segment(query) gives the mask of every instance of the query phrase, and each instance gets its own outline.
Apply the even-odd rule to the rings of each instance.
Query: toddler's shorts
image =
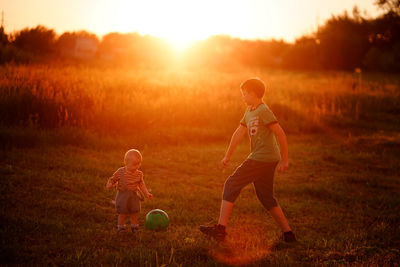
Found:
[[[131,214],[140,212],[141,208],[141,205],[139,197],[137,195],[136,191],[132,191],[128,190],[129,191],[118,191],[116,198],[116,210],[118,214]]]

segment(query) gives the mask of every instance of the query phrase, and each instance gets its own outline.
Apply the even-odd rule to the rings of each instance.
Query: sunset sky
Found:
[[[288,0],[284,1],[268,0],[201,0],[197,1],[185,0],[148,0],[144,1],[122,0],[23,0],[0,0],[0,10],[4,11],[6,32],[12,32],[27,27],[34,27],[39,24],[53,29],[59,34],[68,31],[86,30],[101,36],[110,32],[138,32],[164,38],[177,45],[183,45],[192,41],[204,39],[211,35],[220,34],[226,34],[245,39],[282,39],[291,42],[301,35],[310,33],[316,29],[317,21],[321,24],[333,14],[342,14],[345,9],[350,13],[354,5],[367,12],[368,16],[375,17],[380,13],[374,4],[375,0]]]

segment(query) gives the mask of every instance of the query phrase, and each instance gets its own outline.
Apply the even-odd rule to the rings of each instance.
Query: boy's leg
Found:
[[[259,162],[252,160],[245,160],[225,182],[223,192],[223,198],[220,211],[219,224],[226,226],[229,220],[235,201],[244,187],[259,178],[260,174],[259,169]]]
[[[267,165],[266,164],[265,172],[264,176],[254,182],[254,186],[256,191],[256,195],[265,208],[266,208],[282,230],[282,231],[286,232],[291,230],[289,226],[286,218],[276,200],[273,195],[273,180],[275,172],[276,163],[272,163]]]
[[[275,172],[276,163],[267,164],[265,170],[265,175],[261,178],[255,181],[254,180],[254,185],[256,192],[257,197],[273,218],[284,233],[284,237],[285,241],[291,242],[296,241],[295,237],[281,208],[278,204],[276,200],[273,195],[273,180]]]
[[[223,199],[221,205],[219,220],[219,224],[225,226],[227,225],[234,205],[234,203],[243,188],[258,178],[259,174],[258,169],[258,163],[253,160],[245,160],[225,182],[223,192]]]
[[[258,171],[258,166],[256,161],[250,160],[245,160],[226,181],[224,185],[223,195],[223,199],[221,203],[220,215],[219,216],[218,224],[213,226],[205,225],[200,225],[200,231],[214,238],[218,241],[223,241],[226,235],[225,228],[228,223],[235,201],[243,187],[244,187],[259,177],[257,177]]]
[[[291,231],[291,229],[283,212],[280,206],[276,206],[272,208],[269,211],[270,214],[277,223],[282,230],[283,232],[287,232]]]
[[[266,191],[261,191],[260,187],[256,187],[256,193],[260,201],[268,211],[272,217],[276,222],[283,232],[287,232],[292,230],[291,229],[285,216],[281,208],[276,202],[275,198],[271,197],[266,197]]]
[[[219,218],[218,223],[220,225],[222,225],[226,227],[230,217],[234,204],[233,202],[225,201],[227,200],[222,200],[221,205]]]

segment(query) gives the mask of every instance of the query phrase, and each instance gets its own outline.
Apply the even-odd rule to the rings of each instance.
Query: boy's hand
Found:
[[[230,160],[229,158],[225,157],[221,160],[221,164],[220,162],[222,168],[226,168]]]
[[[150,192],[147,196],[148,199],[151,200],[152,200],[153,196]]]
[[[277,169],[279,170],[277,171],[281,171],[281,172],[286,170],[288,169],[288,165],[289,165],[288,161],[281,161],[279,164]]]

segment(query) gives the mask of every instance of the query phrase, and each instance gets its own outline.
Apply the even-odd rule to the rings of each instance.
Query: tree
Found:
[[[388,12],[375,19],[370,21],[370,28],[369,41],[372,46],[364,58],[364,65],[369,69],[374,70],[396,72],[400,71],[400,1],[381,1],[377,1],[377,4]]]
[[[77,32],[66,32],[61,35],[54,44],[59,55],[66,57],[76,57],[77,55],[76,51],[79,44],[79,41],[85,41],[89,43],[97,48],[99,41],[96,35],[94,34],[89,33],[85,31],[81,31]]]
[[[4,28],[2,25],[0,28],[0,45],[5,45],[9,43],[8,39],[8,35],[5,33]]]
[[[283,61],[283,66],[288,68],[303,69],[316,69],[320,68],[319,40],[313,37],[304,36],[296,40],[295,44],[290,48],[284,56]]]
[[[128,33],[124,34],[118,33],[109,33],[103,37],[99,47],[99,53],[101,57],[115,63],[132,65],[145,64],[157,65],[158,64],[166,64],[168,51],[166,44],[157,38],[149,36],[142,36],[137,33]]]
[[[368,40],[369,30],[369,22],[361,17],[359,14],[358,9],[354,8],[353,12],[356,16],[353,18],[349,17],[346,11],[343,15],[334,16],[326,22],[324,26],[321,27],[316,35],[320,43],[321,63],[324,68],[329,69],[344,69],[351,70],[362,65],[360,64],[371,45]]]
[[[23,50],[34,53],[42,54],[42,55],[51,53],[53,50],[56,35],[54,31],[43,26],[40,25],[35,28],[30,29],[26,28],[16,33],[13,43],[15,46]]]
[[[394,13],[398,15],[400,15],[400,0],[376,0],[375,4],[381,9],[385,11],[387,13]]]

